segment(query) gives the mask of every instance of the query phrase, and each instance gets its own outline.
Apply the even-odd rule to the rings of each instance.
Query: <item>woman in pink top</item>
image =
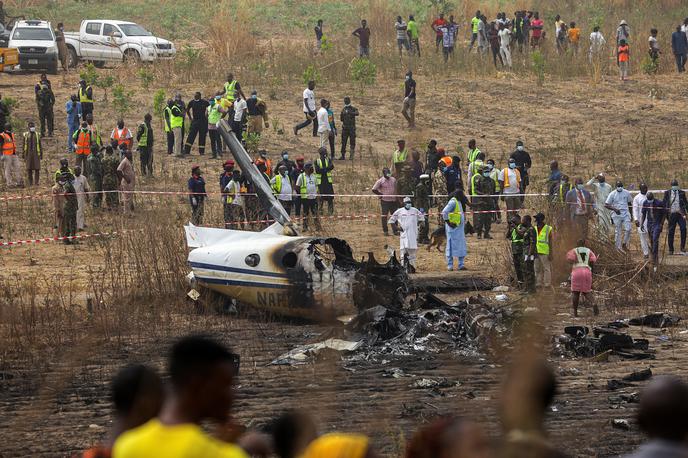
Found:
[[[582,239],[577,242],[577,247],[569,251],[566,256],[567,260],[573,264],[571,276],[572,306],[573,306],[574,316],[578,316],[578,308],[581,293],[584,295],[586,302],[592,302],[592,276],[591,265],[597,261],[597,257],[589,248],[585,247],[585,243]],[[599,311],[597,305],[592,303],[594,315],[598,315]]]

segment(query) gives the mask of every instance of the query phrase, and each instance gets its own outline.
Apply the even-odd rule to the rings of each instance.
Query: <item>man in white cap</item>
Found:
[[[418,247],[418,223],[424,222],[425,218],[424,214],[414,207],[410,197],[405,197],[403,201],[404,207],[397,209],[389,220],[389,223],[398,228],[400,235],[400,256],[405,265],[408,256],[408,264],[407,268],[410,273],[415,273],[416,258]]]

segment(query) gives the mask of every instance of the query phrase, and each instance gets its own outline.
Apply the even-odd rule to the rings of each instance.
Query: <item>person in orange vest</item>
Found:
[[[120,119],[117,124],[117,127],[112,131],[110,139],[112,145],[115,149],[119,147],[123,144],[125,145],[127,150],[131,150],[133,145],[133,140],[132,135],[129,129],[125,126],[124,121]]]
[[[80,166],[84,172],[84,176],[89,176],[86,172],[87,168],[87,159],[91,152],[92,134],[86,122],[82,122],[81,128],[74,133],[73,138],[73,142],[75,146],[76,160],[76,166]]]
[[[627,79],[630,65],[629,58],[629,47],[625,39],[621,39],[618,46],[617,50],[617,54],[619,65],[620,77],[621,81],[625,81]]]
[[[0,147],[2,151],[2,161],[4,168],[4,175],[6,186],[10,187],[23,185],[23,181],[21,175],[19,158],[16,149],[16,141],[10,124],[6,124],[4,127],[4,132],[0,133]]]

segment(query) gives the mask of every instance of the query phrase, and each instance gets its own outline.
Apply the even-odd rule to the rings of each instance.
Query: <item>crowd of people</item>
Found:
[[[84,451],[83,458],[150,458],[163,456],[167,458],[275,456],[282,458],[372,458],[380,455],[374,439],[365,434],[336,432],[321,434],[313,413],[300,410],[288,410],[253,430],[247,430],[234,420],[234,387],[239,376],[241,358],[224,345],[207,336],[188,336],[176,341],[169,354],[166,381],[153,369],[145,365],[133,365],[122,368],[114,377],[111,384],[111,399],[115,410],[112,426],[102,443]],[[446,415],[434,418],[411,434],[403,453],[406,458],[455,457],[459,458],[520,457],[550,458],[567,456],[566,452],[557,448],[547,436],[545,416],[557,393],[557,379],[551,367],[541,359],[521,355],[512,363],[502,385],[499,411],[502,433],[498,438],[490,438],[481,424],[468,417]],[[642,392],[636,420],[650,440],[628,457],[637,458],[686,456],[688,432],[684,418],[688,413],[688,386],[677,377],[655,377]],[[210,434],[205,426],[212,426]]]

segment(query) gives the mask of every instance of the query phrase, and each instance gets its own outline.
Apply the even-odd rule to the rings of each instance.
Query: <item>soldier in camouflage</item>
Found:
[[[91,153],[87,159],[87,162],[90,173],[89,177],[92,191],[96,193],[93,195],[92,204],[93,208],[100,208],[102,201],[103,181],[103,167],[101,149],[96,144],[91,149]]]
[[[430,197],[431,191],[430,176],[427,174],[420,174],[419,181],[416,186],[414,196],[414,204],[424,215],[424,222],[421,224],[419,233],[418,242],[421,243],[428,243],[429,239],[428,235],[429,231],[429,221],[428,214],[431,207],[432,201]]]
[[[102,188],[105,193],[105,197],[107,205],[107,209],[111,211],[119,209],[119,196],[118,192],[119,186],[119,179],[117,174],[117,170],[120,162],[118,155],[114,154],[114,149],[110,146],[105,147],[105,154],[101,162],[103,171],[102,176]]]

